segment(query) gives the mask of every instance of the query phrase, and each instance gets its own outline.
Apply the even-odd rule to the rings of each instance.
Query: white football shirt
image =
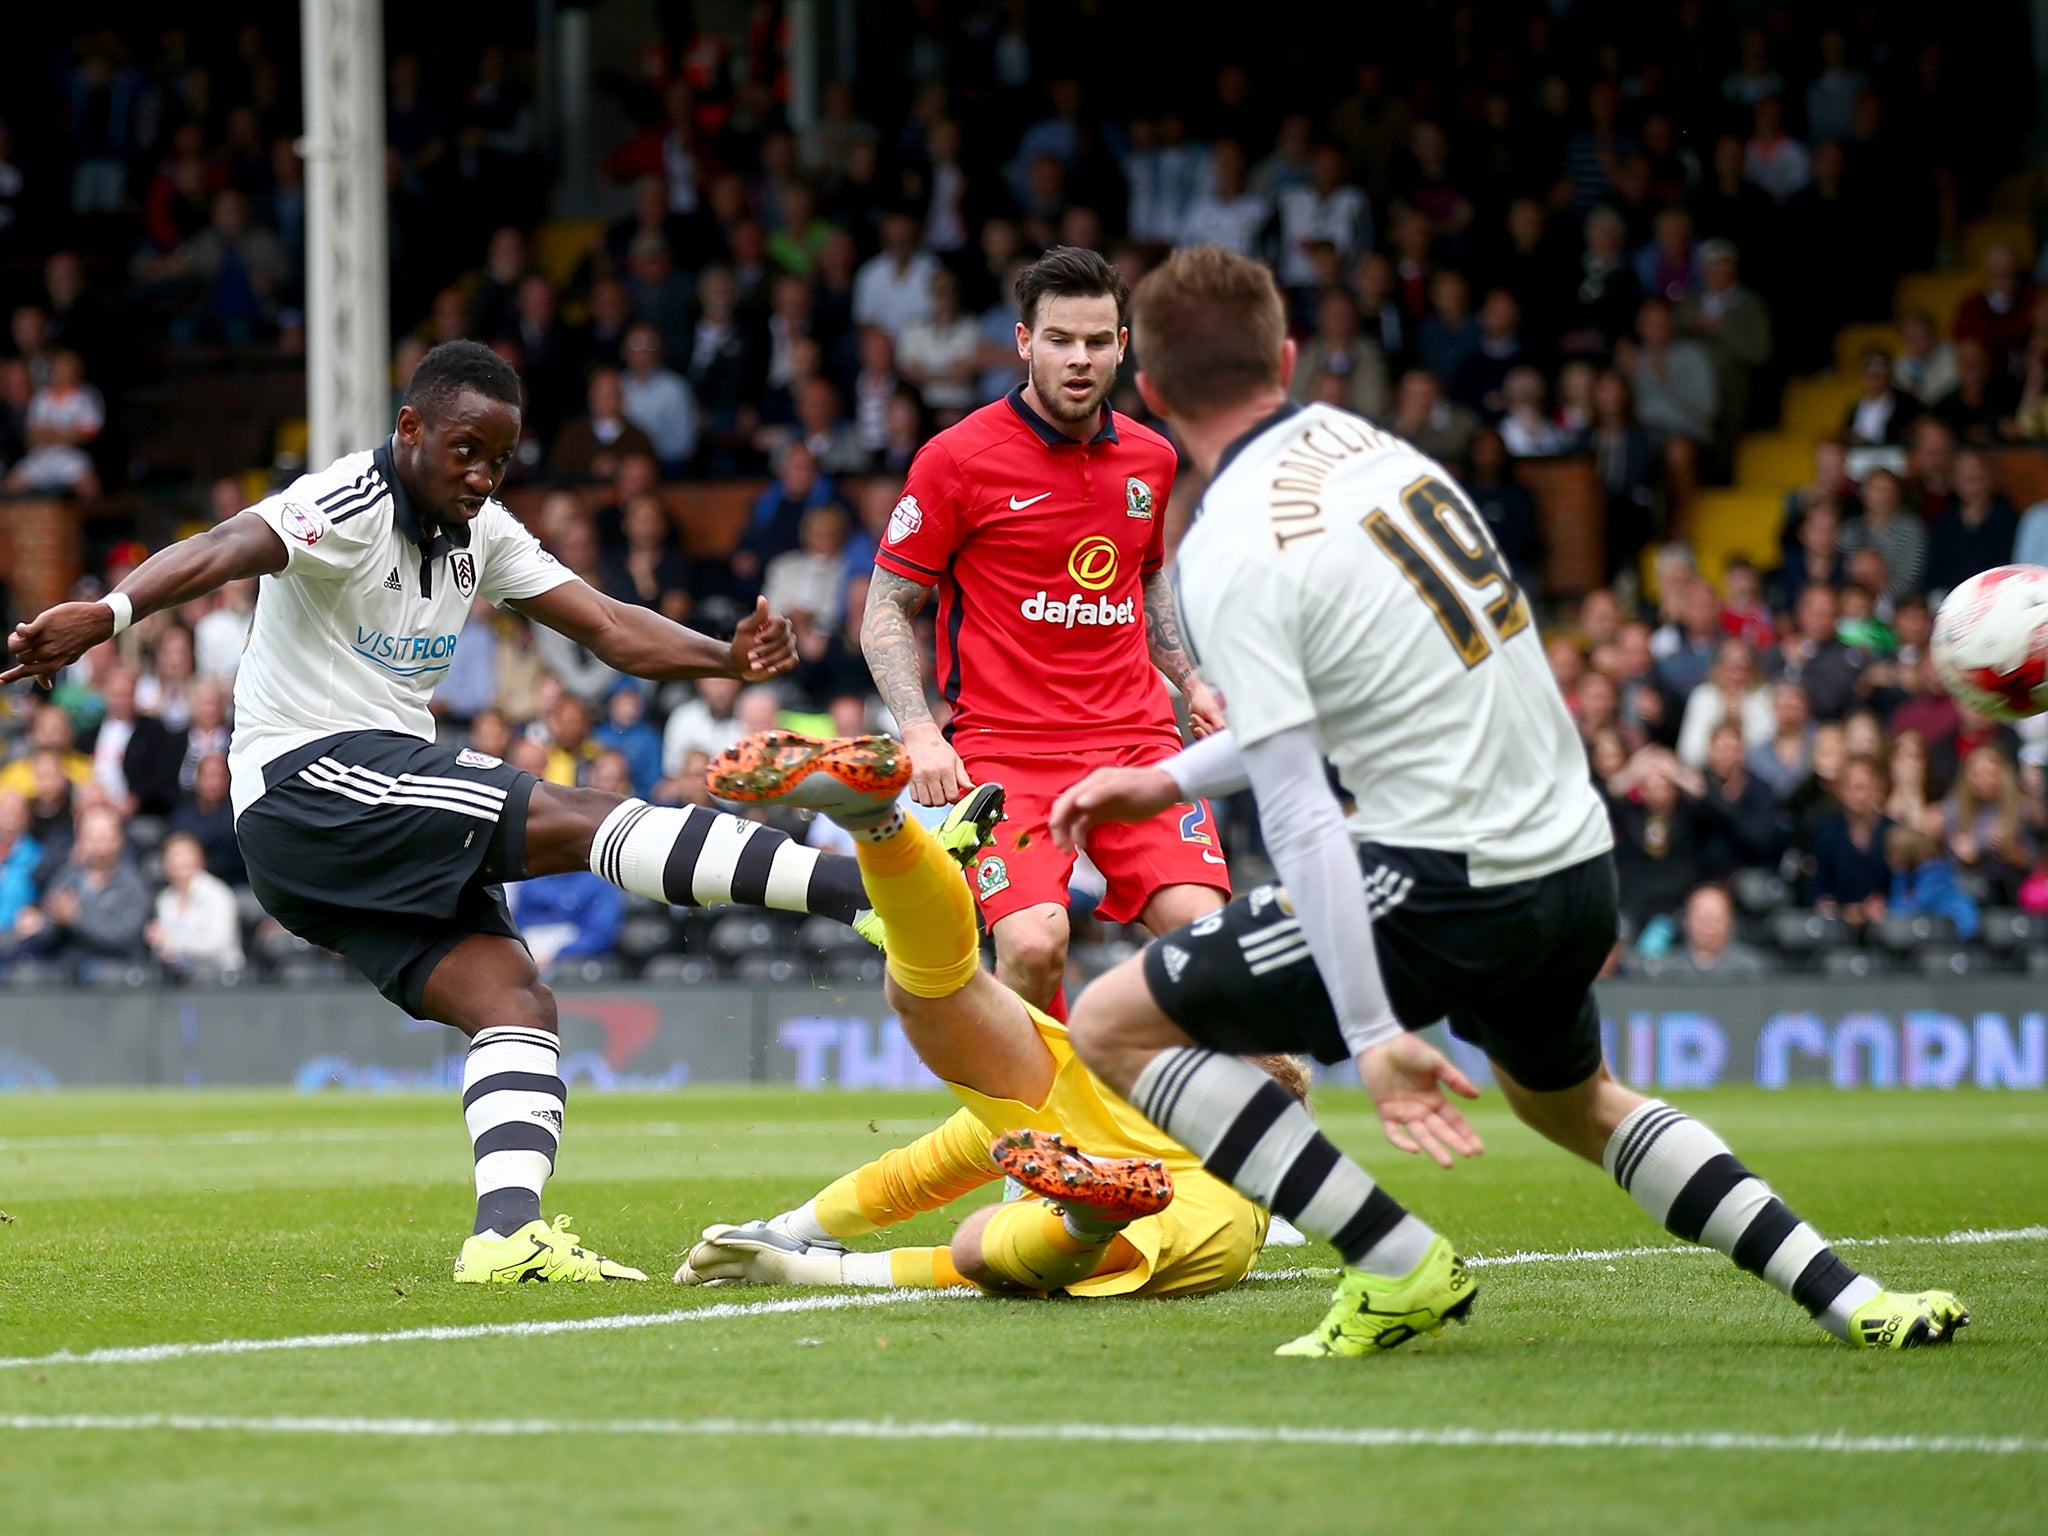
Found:
[[[1311,725],[1355,806],[1347,821],[1353,839],[1463,854],[1475,887],[1533,878],[1597,856],[1613,846],[1607,814],[1590,785],[1583,748],[1551,675],[1533,618],[1480,518],[1448,472],[1404,440],[1327,405],[1285,408],[1226,453],[1177,556],[1180,608],[1205,675],[1222,692],[1235,742],[1246,747],[1293,727]]]
[[[264,765],[298,747],[350,730],[387,730],[433,741],[436,732],[428,701],[447,670],[472,602],[479,595],[496,605],[535,596],[574,579],[500,502],[488,500],[470,525],[428,532],[396,477],[389,440],[376,449],[347,456],[250,508],[278,533],[290,557],[285,570],[264,578],[234,692],[235,722],[229,754],[232,806],[237,817],[265,792]]]

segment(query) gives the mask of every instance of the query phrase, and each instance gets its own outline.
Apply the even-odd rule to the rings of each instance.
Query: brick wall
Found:
[[[9,589],[17,615],[25,618],[65,599],[81,573],[80,513],[74,503],[58,499],[19,499],[0,502],[0,577]]]

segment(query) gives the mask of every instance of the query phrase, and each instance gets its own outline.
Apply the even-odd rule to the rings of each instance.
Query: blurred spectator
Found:
[[[1774,867],[1787,845],[1791,821],[1768,786],[1747,772],[1743,729],[1733,721],[1722,721],[1711,735],[1704,765],[1704,787],[1699,801],[1703,815],[1702,866],[1712,875],[1725,875],[1737,869]]]
[[[1917,731],[1903,728],[1893,735],[1886,766],[1889,790],[1885,806],[1886,816],[1903,826],[1922,830],[1939,823],[1939,808],[1930,804],[1929,760],[1925,742]]]
[[[880,327],[895,341],[912,324],[931,315],[930,281],[939,269],[937,259],[918,245],[920,226],[915,216],[902,211],[887,213],[882,220],[880,252],[859,267],[853,290],[852,319],[856,325]]]
[[[1810,141],[1847,140],[1854,136],[1857,104],[1869,86],[1869,77],[1849,63],[1848,42],[1842,28],[1830,26],[1821,33],[1818,45],[1821,69],[1806,88],[1804,100],[1807,133]]]
[[[1681,329],[1705,345],[1715,367],[1722,441],[1730,442],[1747,424],[1754,379],[1772,359],[1773,339],[1770,312],[1761,297],[1740,283],[1737,252],[1732,242],[1718,239],[1705,242],[1700,249],[1702,281],[1698,291],[1679,303],[1676,318]]]
[[[182,739],[173,739],[183,749],[178,768],[179,791],[189,791],[195,779],[198,762],[206,756],[228,754],[232,734],[228,719],[229,691],[216,680],[200,679],[192,685],[190,716]]]
[[[23,908],[16,918],[14,934],[35,957],[66,965],[139,958],[143,952],[143,936],[151,905],[147,886],[127,854],[122,822],[118,812],[104,806],[86,809],[78,818],[76,836],[69,855],[37,905]]]
[[[661,777],[662,735],[646,718],[647,706],[645,694],[637,683],[629,680],[614,688],[606,700],[604,720],[591,732],[591,739],[608,752],[617,753],[624,760],[630,779],[630,793],[646,798],[652,794]]]
[[[1691,890],[1704,879],[1701,847],[1704,825],[1696,794],[1704,785],[1663,748],[1647,747],[1636,753],[1607,787],[1614,834],[1621,909],[1639,932],[1654,918],[1679,912]]]
[[[1638,313],[1637,332],[1640,344],[1631,378],[1638,417],[1650,431],[1661,439],[1674,517],[1682,519],[1697,480],[1699,451],[1713,443],[1719,408],[1719,394],[1710,357],[1699,343],[1678,336],[1671,307],[1659,299],[1646,302]]]
[[[1766,664],[1766,675],[1798,684],[1806,693],[1816,720],[1838,721],[1853,707],[1857,681],[1865,659],[1860,653],[1842,644],[1838,637],[1839,602],[1834,588],[1816,583],[1801,591],[1794,611],[1795,629],[1780,646],[1774,664]]]
[[[17,791],[0,790],[0,949],[6,946],[20,912],[36,900],[34,873],[42,857],[42,848],[30,831],[30,806],[26,797]]]
[[[720,457],[706,467],[712,473],[731,473],[733,465],[732,451],[755,431],[767,358],[752,318],[739,313],[740,291],[733,271],[714,265],[703,270],[697,282],[697,315],[690,334],[688,380],[702,419],[704,435]]]
[[[1273,214],[1270,203],[1249,189],[1244,151],[1235,139],[1222,139],[1211,147],[1207,182],[1189,206],[1181,227],[1180,242],[1188,245],[1219,244],[1241,255],[1256,255],[1259,237]]]
[[[627,454],[655,455],[654,443],[644,430],[625,418],[622,382],[618,371],[606,366],[591,370],[586,388],[586,414],[568,422],[556,436],[548,461],[549,475],[560,480],[609,480],[616,472],[620,457]]]
[[[1530,594],[1539,594],[1543,544],[1539,511],[1533,494],[1513,478],[1507,449],[1500,434],[1486,429],[1473,440],[1470,470],[1463,485],[1475,509],[1479,512],[1517,584]]]
[[[1955,350],[1951,343],[1941,338],[1931,317],[1923,312],[1913,311],[1902,316],[1900,322],[1904,346],[1893,363],[1893,381],[1897,387],[1913,397],[1923,407],[1933,404],[1954,389],[1957,381]]]
[[[1933,404],[1932,413],[1965,445],[1990,446],[2014,434],[2013,416],[2018,407],[2018,394],[2012,378],[1998,367],[1996,357],[1982,340],[1966,337],[1958,340],[1955,347],[1957,381],[1954,389]]]
[[[656,795],[666,802],[695,797],[676,793],[678,783],[687,773],[691,762],[698,757],[707,760],[735,742],[742,733],[733,711],[742,685],[732,678],[712,677],[696,680],[691,697],[671,710],[662,733],[661,767],[663,782]],[[692,789],[702,792],[702,775],[699,771]]]
[[[0,770],[0,792],[11,791],[35,798],[38,794],[39,761],[47,754],[60,776],[73,784],[83,784],[95,778],[93,759],[75,749],[75,731],[65,710],[53,704],[34,704],[21,754]]]
[[[1672,618],[1657,629],[1651,640],[1652,653],[1657,659],[1657,681],[1673,699],[1685,699],[1706,681],[1722,647],[1720,599],[1706,580],[1692,576],[1674,590],[1667,588]]]
[[[1938,750],[1955,738],[1960,724],[1960,710],[1941,682],[1930,657],[1923,656],[1907,670],[1911,695],[1894,709],[1889,724],[1894,733],[1913,732],[1923,740],[1929,751],[1930,763]]]
[[[1377,344],[1361,334],[1357,303],[1346,289],[1332,287],[1324,290],[1317,303],[1317,331],[1301,346],[1289,393],[1298,402],[1311,398],[1318,380],[1328,375],[1341,378],[1344,408],[1372,420],[1383,419],[1390,401],[1386,361]]]
[[[2018,530],[2018,519],[2010,504],[1996,492],[1988,461],[1983,454],[1971,450],[1955,456],[1955,502],[1935,520],[1929,534],[1926,585],[1932,590],[1945,593],[1972,575],[2010,561]]]
[[[1696,887],[1685,900],[1683,927],[1684,942],[1674,951],[1660,974],[1722,978],[1747,978],[1765,974],[1773,967],[1761,952],[1735,939],[1734,904],[1726,889],[1716,883]]]
[[[1374,244],[1370,205],[1364,191],[1346,183],[1347,166],[1344,151],[1334,143],[1317,144],[1311,154],[1308,181],[1280,188],[1275,199],[1278,248],[1277,270],[1281,288],[1312,297],[1318,279],[1310,248],[1319,242],[1330,245],[1341,268],[1348,268],[1356,255]]]
[[[929,284],[930,314],[905,327],[895,350],[895,368],[916,388],[939,428],[951,424],[978,403],[974,390],[981,340],[976,322],[961,313],[958,279],[943,268],[933,273]]]
[[[1952,325],[1960,363],[1964,341],[1982,344],[1996,374],[2010,375],[2012,364],[2025,345],[2031,326],[2031,285],[2025,277],[2016,251],[2010,245],[1998,244],[1985,253],[1985,286],[1962,301]]]
[[[1845,538],[1838,506],[1831,500],[1808,504],[1796,527],[1794,544],[1787,550],[1785,561],[1773,581],[1773,607],[1780,612],[1795,611],[1804,593],[1812,586],[1837,587],[1847,578],[1843,551]]]
[[[1887,791],[1879,767],[1867,759],[1852,757],[1841,771],[1840,808],[1819,818],[1806,848],[1811,862],[1808,899],[1820,912],[1837,916],[1856,928],[1883,919],[1892,878],[1886,860],[1886,840],[1893,824],[1882,813]]]
[[[27,452],[6,475],[5,488],[11,492],[58,492],[90,498],[100,494],[100,481],[89,451],[105,425],[104,406],[98,391],[85,381],[82,360],[77,352],[62,348],[51,357],[47,383],[34,392],[24,421]]]
[[[478,337],[496,337],[514,329],[517,290],[532,272],[525,235],[519,228],[508,225],[493,230],[487,243],[484,265],[470,307],[468,330]]]
[[[252,621],[258,583],[255,577],[231,582],[221,588],[215,604],[193,625],[194,666],[196,677],[232,684]]]
[[[1886,594],[1894,601],[1921,590],[1927,559],[1928,537],[1926,526],[1903,508],[1904,486],[1891,470],[1877,467],[1865,476],[1861,489],[1862,513],[1842,527],[1839,547],[1847,555],[1869,547],[1882,555],[1888,579]]]
[[[137,714],[135,673],[123,664],[109,670],[101,686],[106,708],[90,744],[95,779],[105,788],[111,801],[127,815],[168,816],[180,797],[179,773],[185,746],[183,733],[173,734],[156,717]]]
[[[1981,745],[1967,753],[1960,775],[1942,807],[1943,826],[1948,852],[1958,864],[1988,881],[1995,903],[2010,904],[2017,898],[2019,885],[2037,860],[2041,814],[2038,801],[2030,803],[2023,796],[2011,761],[1994,745]]]
[[[663,474],[673,479],[685,473],[697,450],[699,424],[696,403],[687,380],[664,364],[664,347],[656,327],[638,322],[628,330],[625,345],[627,372],[621,383],[621,410],[626,420],[643,430],[652,443]]]
[[[674,525],[659,494],[649,492],[632,496],[622,509],[621,524],[624,546],[606,562],[604,589],[612,598],[654,609],[678,623],[686,618],[691,604],[691,572]]]
[[[1542,373],[1533,366],[1514,367],[1505,378],[1498,397],[1505,410],[1498,423],[1499,434],[1508,453],[1515,458],[1548,457],[1563,453],[1571,446],[1570,439],[1545,413],[1545,386]]]
[[[1542,374],[1527,366],[1530,360],[1522,342],[1520,307],[1512,294],[1501,288],[1486,293],[1478,317],[1474,346],[1461,363],[1454,378],[1453,396],[1495,422],[1508,410],[1503,388],[1509,375],[1526,368],[1541,386]]]
[[[1681,204],[1661,208],[1654,221],[1654,240],[1636,254],[1632,265],[1643,294],[1662,298],[1673,305],[1681,305],[1699,289],[1702,251],[1695,240],[1692,216]]]
[[[1797,683],[1781,682],[1771,688],[1772,724],[1766,733],[1745,734],[1749,744],[1744,763],[1752,777],[1763,783],[1780,802],[1788,801],[1810,775],[1815,730],[1805,692]]]
[[[1967,942],[1977,936],[1981,924],[1977,902],[1960,886],[1954,864],[1930,835],[1912,826],[1894,824],[1886,837],[1886,859],[1892,875],[1887,911],[1894,916],[1924,915],[1947,918],[1953,926],[1956,937]]]
[[[1616,340],[1629,332],[1641,304],[1642,290],[1626,255],[1626,226],[1620,215],[1610,208],[1595,208],[1584,220],[1584,245],[1575,288],[1560,329],[1560,348],[1567,354],[1606,356]]]
[[[1761,187],[1777,203],[1782,206],[1808,185],[1812,171],[1806,148],[1786,131],[1782,100],[1773,94],[1756,103],[1752,131],[1745,148],[1745,172],[1749,180]]]
[[[1917,509],[1923,520],[1932,523],[1954,502],[1955,435],[1934,414],[1924,413],[1914,420],[1908,432],[1908,499]]]
[[[182,285],[196,300],[195,307],[184,311],[172,324],[173,338],[186,345],[215,344],[245,347],[274,333],[278,318],[277,294],[290,269],[282,246],[272,231],[251,222],[249,200],[240,191],[225,189],[213,194],[208,226],[178,248],[159,269],[161,278]]]
[[[1481,425],[1476,415],[1465,407],[1444,398],[1437,377],[1425,369],[1413,369],[1401,377],[1390,429],[1416,446],[1420,451],[1454,469],[1463,464]]]
[[[154,918],[143,931],[151,952],[176,976],[209,975],[240,971],[245,963],[241,945],[239,912],[235,896],[225,883],[206,869],[203,850],[189,834],[175,833],[166,838],[162,848],[165,888],[156,895]]]
[[[192,632],[181,624],[173,622],[163,628],[157,640],[150,666],[137,680],[136,705],[139,711],[156,716],[171,732],[180,733],[189,727],[191,693],[194,685],[195,655]]]
[[[1722,633],[1743,640],[1755,651],[1766,649],[1775,643],[1775,629],[1768,609],[1761,599],[1762,583],[1755,566],[1744,557],[1734,556],[1728,560],[1723,573],[1724,594],[1721,619]]]
[[[545,723],[548,752],[545,778],[547,782],[566,787],[574,787],[583,783],[586,769],[602,748],[590,736],[591,722],[589,708],[580,696],[565,689],[546,712]]]
[[[234,829],[228,765],[225,755],[213,754],[200,759],[196,765],[191,788],[170,815],[167,830],[189,836],[201,847],[207,869],[231,886],[243,886],[247,881],[244,861]]]
[[[1476,351],[1480,338],[1479,322],[1471,312],[1469,283],[1462,273],[1449,267],[1438,269],[1429,281],[1429,311],[1423,317],[1417,331],[1416,352],[1418,360],[1446,389],[1458,378],[1468,358]]]
[[[624,893],[619,887],[585,870],[526,880],[512,884],[507,891],[510,906],[537,964],[546,972],[559,961],[603,955],[613,948],[624,913]]]
[[[1631,568],[1652,537],[1658,455],[1648,430],[1635,418],[1633,389],[1625,375],[1611,370],[1601,373],[1594,386],[1595,419],[1581,443],[1582,450],[1592,454],[1603,494],[1606,571],[1610,578]]]
[[[1716,648],[1709,677],[1691,690],[1684,709],[1676,751],[1680,761],[1694,769],[1706,768],[1710,741],[1724,722],[1737,727],[1737,763],[1743,741],[1766,742],[1775,732],[1775,709],[1769,691],[1763,683],[1749,645],[1738,639],[1722,639]]]

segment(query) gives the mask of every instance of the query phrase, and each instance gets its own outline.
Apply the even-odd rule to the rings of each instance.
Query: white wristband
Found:
[[[99,602],[110,609],[114,616],[113,636],[120,636],[133,622],[133,607],[130,598],[122,592],[114,591],[101,598]]]

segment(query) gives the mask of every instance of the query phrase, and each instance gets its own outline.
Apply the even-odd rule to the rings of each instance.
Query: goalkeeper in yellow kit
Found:
[[[677,1281],[934,1287],[971,1285],[1002,1292],[1172,1296],[1223,1290],[1245,1278],[1266,1238],[1268,1213],[1204,1170],[1198,1158],[1144,1120],[1074,1058],[1064,1028],[981,969],[973,897],[952,854],[894,803],[910,772],[907,752],[889,738],[820,739],[766,731],[735,744],[710,767],[712,793],[733,801],[803,806],[825,813],[852,834],[870,901],[887,930],[887,995],[913,1048],[965,1106],[941,1126],[832,1183],[803,1206],[765,1221],[708,1228],[676,1276]],[[1039,1197],[978,1209],[961,1224],[949,1246],[849,1253],[843,1243],[942,1206],[1007,1174]],[[1001,787],[983,784],[947,820],[982,841],[1000,815]],[[1291,1058],[1280,1057],[1267,1068],[1299,1097],[1307,1079]]]

